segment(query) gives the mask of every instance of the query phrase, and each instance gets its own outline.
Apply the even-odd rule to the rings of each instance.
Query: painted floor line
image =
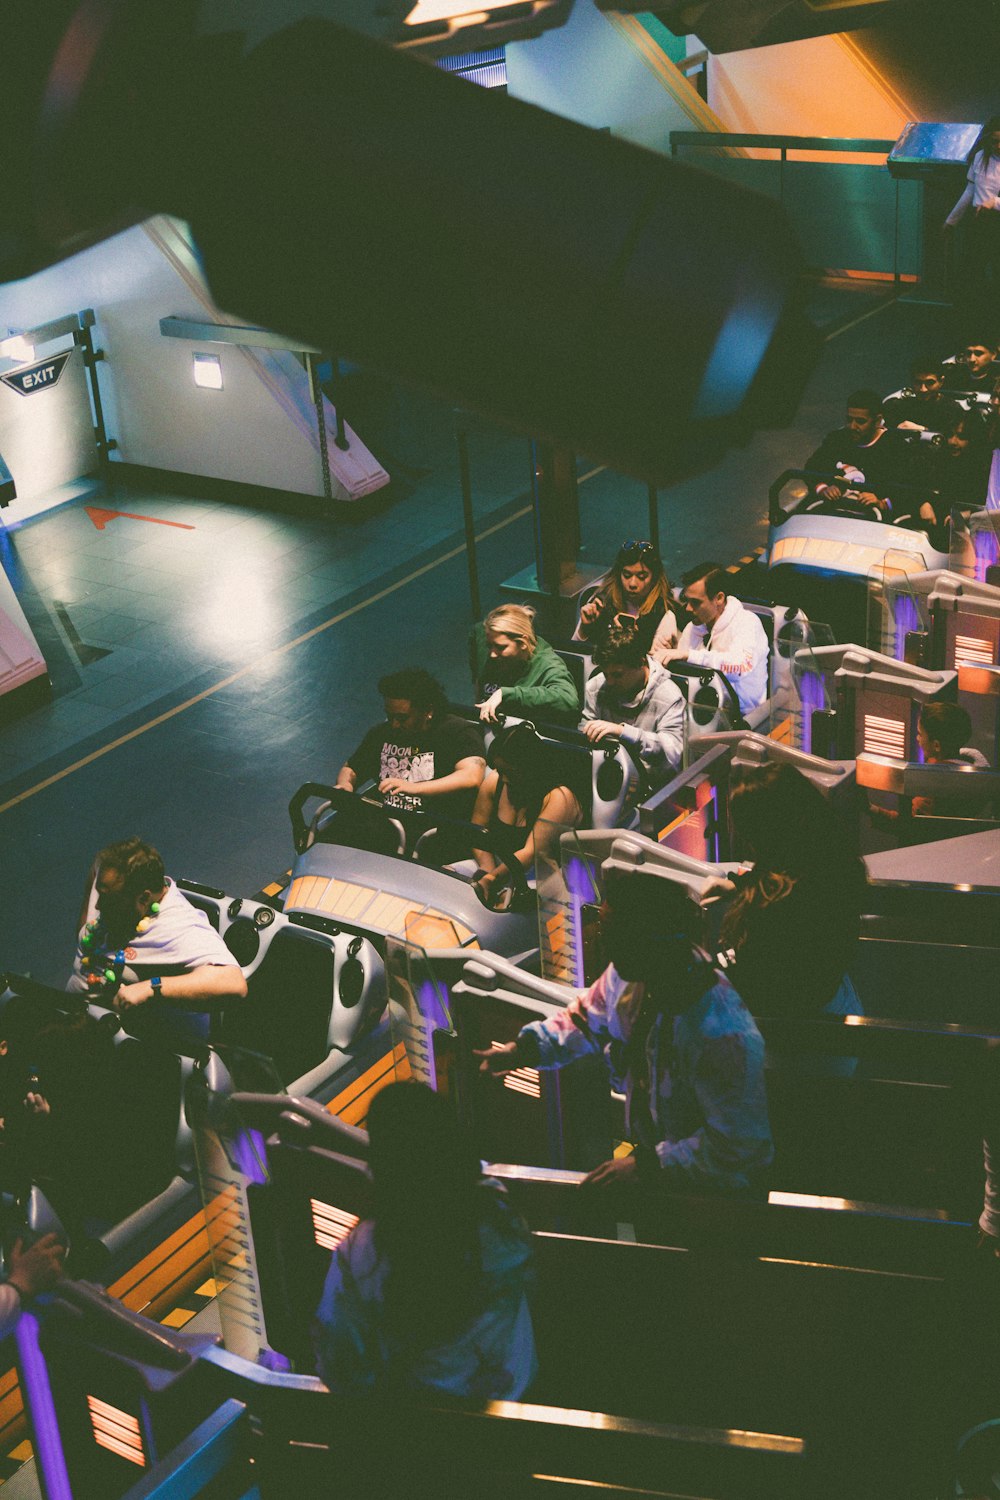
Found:
[[[1,815],[109,753],[168,721],[260,668],[266,662],[273,661],[446,563],[461,555],[467,548],[463,542],[437,558],[284,644],[269,651],[208,688],[85,756],[0,805]],[[476,535],[476,541],[480,542],[531,513],[530,504]]]
[[[895,305],[895,297],[890,297],[879,303],[876,307],[870,308],[850,321],[836,328],[829,334],[825,336],[824,342],[828,342],[870,318],[883,311],[888,307]]]

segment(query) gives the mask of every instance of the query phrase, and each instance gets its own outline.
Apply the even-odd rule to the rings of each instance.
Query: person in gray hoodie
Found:
[[[586,685],[584,713],[580,728],[594,744],[608,737],[619,738],[641,761],[651,790],[663,786],[682,761],[686,701],[664,666],[644,653],[641,640],[632,628],[613,626],[593,656],[597,670]]]

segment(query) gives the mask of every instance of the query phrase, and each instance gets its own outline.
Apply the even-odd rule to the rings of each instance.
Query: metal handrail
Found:
[[[676,155],[680,146],[698,146],[704,148],[733,147],[752,147],[781,150],[784,154],[789,150],[843,152],[888,155],[895,144],[894,140],[878,138],[848,138],[738,132],[671,131],[669,135],[671,154]]]
[[[865,154],[884,158],[879,162],[864,164],[881,169],[887,165],[889,155],[896,143],[892,140],[866,137],[854,138],[792,135],[746,132],[718,132],[680,130],[669,132],[668,137],[671,157],[676,157],[681,147],[715,150],[746,147],[778,151],[778,200],[783,206],[785,201],[785,168],[789,159],[789,152],[813,152]],[[895,203],[892,272],[894,284],[898,292],[901,280],[899,265],[900,213],[899,178],[895,182]]]

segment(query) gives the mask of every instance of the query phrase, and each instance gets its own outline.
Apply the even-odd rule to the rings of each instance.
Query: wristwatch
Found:
[[[150,984],[152,992],[151,998],[162,998],[162,978],[158,976],[150,979]]]

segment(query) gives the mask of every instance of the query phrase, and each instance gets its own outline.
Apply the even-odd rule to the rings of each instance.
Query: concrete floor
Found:
[[[53,701],[0,731],[0,834],[0,966],[61,985],[69,969],[81,886],[96,849],[136,831],[162,848],[169,871],[243,895],[256,891],[291,862],[287,800],[303,780],[328,780],[382,709],[374,686],[381,673],[410,662],[429,666],[457,701],[470,697],[464,642],[470,615],[453,413],[428,398],[401,394],[381,383],[356,393],[370,420],[359,428],[397,477],[391,494],[365,516],[322,517],[305,501],[293,512],[207,499],[152,489],[86,494],[0,535],[1,555],[51,663]],[[890,302],[864,288],[817,295],[820,311],[834,318],[793,427],[759,434],[708,473],[660,491],[659,514],[665,561],[672,576],[708,554],[728,563],[764,543],[768,483],[780,469],[803,461],[826,430],[841,423],[845,393],[865,384],[887,392],[901,383],[917,348],[949,349],[948,327],[939,309]],[[483,609],[498,602],[501,582],[533,560],[526,443],[477,423],[470,439]],[[583,561],[604,565],[625,537],[648,534],[646,487],[580,458]],[[97,529],[87,504],[129,512]]]

